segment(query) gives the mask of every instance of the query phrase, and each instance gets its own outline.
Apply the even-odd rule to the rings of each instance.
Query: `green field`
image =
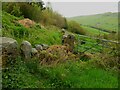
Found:
[[[77,21],[79,24],[88,25],[101,28],[112,31],[116,31],[117,33],[118,29],[118,13],[113,13],[110,12],[106,13],[93,15],[79,16],[68,18],[68,19]]]
[[[101,31],[97,29],[85,26],[81,26],[83,29],[84,27],[85,32],[86,30],[86,35],[91,36],[97,36],[106,34],[110,34],[109,33],[102,31]]]

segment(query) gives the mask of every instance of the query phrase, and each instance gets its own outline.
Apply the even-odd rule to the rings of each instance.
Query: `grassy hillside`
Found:
[[[71,60],[64,63],[60,63],[54,66],[49,67],[49,66],[40,65],[38,61],[40,60],[33,59],[28,62],[26,62],[20,57],[18,57],[16,61],[16,64],[6,69],[3,69],[2,76],[3,79],[2,80],[3,88],[117,88],[118,86],[118,81],[117,74],[113,69],[113,72],[110,68],[108,72],[105,67],[100,66],[99,67],[97,63],[94,62],[97,62],[95,59],[90,59],[87,61],[86,62],[81,60],[81,59],[77,61],[73,61]],[[40,27],[38,23],[36,23],[33,27],[29,28],[25,28],[25,27],[17,23],[18,20],[23,19],[25,18],[21,17],[16,17],[5,12],[3,12],[2,15],[2,36],[9,37],[13,38],[17,40],[19,44],[24,40],[28,40],[34,47],[35,44],[44,43],[49,45],[60,44],[61,44],[61,36],[62,36],[61,32],[59,28],[54,26],[50,26],[42,28]],[[93,42],[97,42],[91,39],[87,39],[87,41]],[[101,59],[101,63],[98,61],[99,64],[104,63],[103,62]],[[90,44],[86,43],[86,46],[90,46]],[[97,61],[98,59],[100,60],[100,58],[97,58]],[[96,46],[96,48],[100,48],[98,47]]]
[[[78,16],[69,18],[70,20],[74,20],[78,22],[80,24],[92,26],[104,29],[112,31],[118,31],[118,13],[113,13],[110,12],[106,13],[93,15],[83,16]]]
[[[50,25],[47,29],[47,27],[45,28],[41,28],[37,22],[33,27],[29,28],[25,28],[25,27],[18,23],[16,22],[21,19],[23,18],[18,18],[9,14],[5,12],[3,12],[2,15],[2,23],[3,23],[2,27],[3,27],[2,29],[3,33],[2,31],[2,36],[10,37],[15,39],[19,42],[17,43],[21,43],[24,39],[25,40],[29,41],[32,45],[44,43],[45,44],[51,45],[56,44],[61,44],[61,35],[60,31],[57,27],[51,26],[50,28]],[[26,33],[24,36],[23,33]]]
[[[102,31],[101,31],[97,29],[86,26],[82,26],[80,27],[84,28],[85,32],[86,30],[86,35],[90,36],[94,36],[105,35],[103,34],[107,35],[110,33]]]

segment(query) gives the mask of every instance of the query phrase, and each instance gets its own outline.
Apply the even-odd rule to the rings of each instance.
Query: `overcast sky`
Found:
[[[58,12],[62,15],[66,17],[80,16],[85,15],[97,14],[101,13],[110,12],[118,12],[118,1],[120,1],[120,0],[43,0],[46,5],[46,2],[51,2],[51,3],[53,10]],[[3,0],[1,1],[6,2],[11,1],[9,2],[14,1],[16,0],[14,0]],[[23,2],[25,1],[27,0],[18,0],[17,1]],[[35,0],[34,1],[38,1],[38,2],[41,1],[41,0]],[[30,1],[33,1],[33,0],[29,0],[26,1]]]
[[[86,15],[96,14],[108,12],[117,12],[118,10],[118,3],[116,2],[51,2],[51,3],[53,10],[58,12],[64,16],[67,17],[79,16]]]

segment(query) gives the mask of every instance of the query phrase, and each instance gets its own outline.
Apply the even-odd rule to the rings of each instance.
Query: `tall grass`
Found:
[[[37,25],[34,26],[30,28],[26,28],[15,21],[15,20],[19,20],[21,18],[17,18],[5,12],[3,12],[3,20],[2,18],[3,25],[2,32],[2,36],[10,37],[15,39],[19,42],[17,43],[21,43],[23,40],[27,40],[34,46],[36,44],[42,44],[42,43],[50,45],[57,44],[61,44],[61,40],[62,36],[61,31],[60,33],[59,28],[53,26],[51,27],[47,26],[49,27],[47,29],[39,27],[37,27]]]
[[[15,67],[11,67],[7,70],[3,70],[3,88],[45,88],[43,87],[48,88],[117,88],[118,86],[117,74],[114,74],[110,72],[108,72],[102,69],[93,67],[90,65],[86,63],[81,62],[69,61],[65,63],[59,64],[55,66],[48,67],[43,65],[44,66],[39,65],[38,60],[32,60],[28,62],[26,62],[19,57],[17,60],[17,63],[13,66]]]

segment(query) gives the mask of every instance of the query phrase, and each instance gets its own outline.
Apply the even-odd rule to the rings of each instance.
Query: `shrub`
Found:
[[[17,17],[21,16],[22,12],[21,13],[19,3],[10,2],[6,2],[5,4],[5,1],[2,5],[2,9],[7,12],[15,16],[19,16]]]
[[[85,35],[85,32],[81,26],[80,28],[80,26],[77,22],[73,21],[68,21],[68,31],[72,31],[71,32],[83,35]]]
[[[39,22],[41,18],[41,8],[35,5],[33,6],[29,4],[25,3],[21,3],[20,6],[21,8],[20,9],[22,12],[22,16],[23,14],[25,18],[28,18],[33,20],[37,22]]]
[[[53,12],[53,10],[49,9],[45,9],[47,10],[43,10],[42,14],[41,23],[47,25],[54,25],[60,28],[67,28],[67,25],[66,18],[62,17],[63,16],[57,13],[58,12]]]
[[[3,6],[3,10],[13,15],[18,17],[22,15],[26,18],[29,18],[37,22],[41,21],[40,20],[41,12],[41,7],[37,5],[32,5],[28,3],[24,2],[18,2],[20,3],[13,2],[15,3],[11,2],[5,2],[7,3],[3,3],[2,8]]]

